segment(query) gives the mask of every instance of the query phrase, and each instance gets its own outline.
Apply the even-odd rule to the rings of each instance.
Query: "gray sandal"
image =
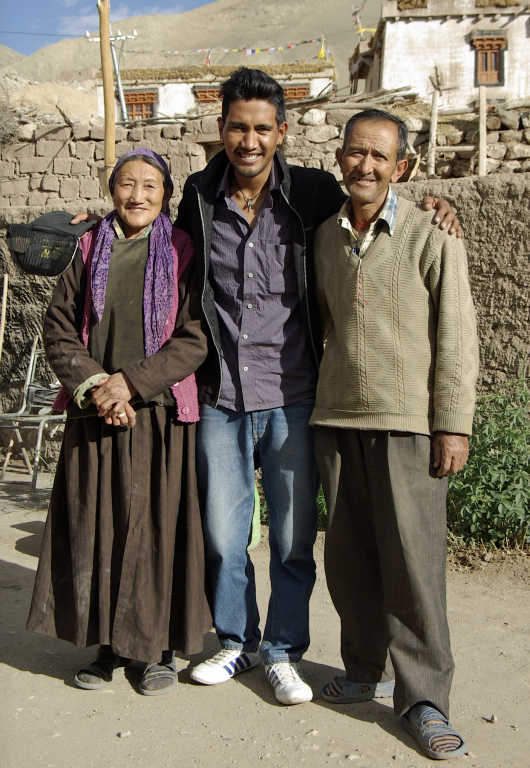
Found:
[[[333,681],[323,686],[321,690],[321,695],[324,700],[334,704],[347,704],[364,702],[374,698],[385,698],[393,696],[395,683],[393,680],[374,684],[353,683],[348,681],[345,676],[337,676]]]
[[[92,662],[79,670],[74,679],[75,685],[81,689],[90,690],[97,690],[106,687],[112,680],[114,670],[122,663],[123,659],[112,651],[110,646],[100,646],[96,659]]]
[[[427,704],[420,703],[412,707],[406,714],[401,717],[401,724],[404,730],[415,739],[423,752],[432,759],[444,760],[462,756],[467,750],[466,742],[445,716],[433,707]],[[461,745],[455,749],[444,750],[458,739]],[[432,747],[439,747],[439,750]]]
[[[169,652],[164,652],[162,659],[159,663],[150,664],[145,669],[140,682],[139,689],[141,694],[150,696],[166,694],[175,688],[178,683],[178,679],[176,665],[174,657],[165,655]]]

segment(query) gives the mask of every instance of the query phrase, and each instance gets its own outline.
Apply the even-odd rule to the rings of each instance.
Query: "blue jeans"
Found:
[[[221,645],[225,649],[257,650],[260,644],[259,615],[256,598],[254,568],[247,552],[254,504],[254,454],[259,454],[263,483],[269,514],[270,571],[271,593],[260,655],[265,663],[299,661],[309,646],[309,602],[315,580],[313,550],[318,524],[316,501],[319,482],[313,447],[314,431],[308,424],[314,403],[300,402],[288,406],[250,413],[236,412],[220,407],[202,406],[197,435],[197,466],[200,496],[203,510],[207,571],[213,597],[213,619]]]

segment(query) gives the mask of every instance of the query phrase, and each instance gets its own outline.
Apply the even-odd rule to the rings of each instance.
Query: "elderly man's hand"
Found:
[[[436,432],[433,439],[434,467],[438,470],[437,475],[440,477],[460,471],[466,463],[469,455],[469,444],[468,437],[464,435],[444,432]]]
[[[447,200],[429,196],[425,196],[422,201],[423,208],[427,211],[436,208],[434,223],[439,224],[442,230],[450,226],[449,232],[451,235],[456,233],[457,238],[461,238],[463,234],[463,230],[459,220],[451,206]]]
[[[96,214],[88,212],[84,212],[74,216],[69,223],[72,225],[75,225],[84,221],[95,221],[99,225],[103,219]]]

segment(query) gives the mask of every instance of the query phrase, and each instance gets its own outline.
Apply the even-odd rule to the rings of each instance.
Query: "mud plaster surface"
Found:
[[[204,652],[195,658],[178,657],[179,681],[178,691],[159,697],[143,697],[136,692],[141,670],[138,666],[117,670],[112,683],[104,691],[80,691],[72,685],[75,671],[94,656],[94,649],[77,649],[66,643],[24,631],[49,495],[47,476],[39,477],[39,491],[30,497],[25,475],[11,475],[17,482],[0,484],[0,729],[0,765],[9,768],[127,768],[138,765],[144,768],[238,768],[304,766],[310,768],[353,765],[359,768],[422,768],[434,763],[421,756],[392,714],[390,699],[336,708],[320,699],[319,688],[341,670],[338,619],[329,598],[323,571],[323,537],[320,533],[316,548],[317,580],[311,604],[312,643],[300,667],[314,691],[314,702],[288,708],[277,703],[260,667],[250,671],[222,685],[207,687],[190,683],[188,667],[218,651],[215,635],[206,635]],[[529,631],[530,557],[523,553],[499,553],[487,564],[480,552],[470,557],[460,552],[450,558],[448,570],[448,607],[456,669],[453,686],[451,718],[467,739],[469,755],[450,765],[478,768],[528,768],[530,749],[530,635]],[[264,616],[268,597],[268,549],[265,538],[252,555],[256,570],[261,612]],[[486,722],[494,714],[498,722]]]

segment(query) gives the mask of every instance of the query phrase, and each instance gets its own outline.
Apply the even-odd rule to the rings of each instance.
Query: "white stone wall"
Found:
[[[381,87],[390,89],[408,85],[423,98],[430,99],[434,90],[429,76],[434,77],[436,65],[443,80],[443,85],[453,89],[442,93],[441,106],[461,106],[478,99],[478,90],[475,86],[475,48],[469,43],[471,31],[480,30],[498,30],[500,34],[507,34],[508,42],[504,57],[505,86],[487,86],[487,99],[522,99],[530,96],[530,17],[523,12],[518,18],[502,14],[497,21],[491,16],[478,21],[476,15],[465,19],[415,18],[411,21],[402,18],[395,21],[387,20],[384,36]]]

